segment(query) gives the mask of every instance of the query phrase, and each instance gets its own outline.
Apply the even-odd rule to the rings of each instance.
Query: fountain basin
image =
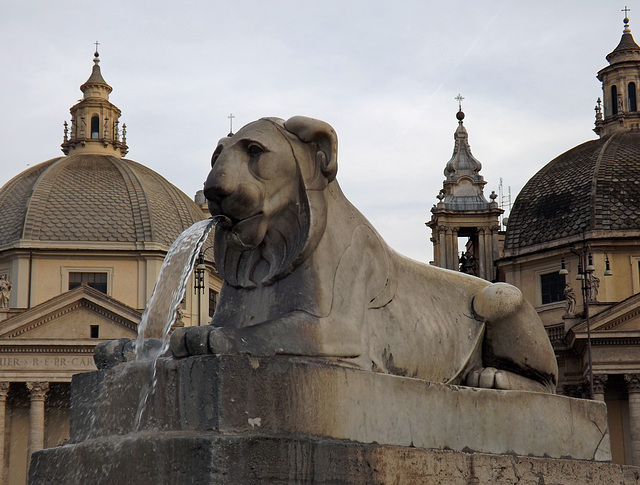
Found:
[[[62,459],[74,462],[81,481],[66,475],[57,483],[83,483],[100,473],[112,480],[127,479],[128,483],[251,483],[251,476],[282,475],[290,472],[315,481],[321,467],[326,473],[354,473],[363,459],[386,463],[392,456],[438,457],[436,450],[452,450],[448,456],[489,456],[488,460],[511,460],[515,456],[541,457],[542,462],[577,463],[567,458],[594,462],[611,460],[605,403],[532,392],[489,390],[430,383],[417,379],[367,372],[324,360],[278,356],[262,358],[237,355],[210,355],[181,359],[159,358],[157,387],[148,400],[139,430],[133,429],[141,391],[148,383],[151,362],[131,362],[108,370],[76,375],[72,383],[70,444],[34,454],[31,470],[31,483],[48,483],[41,478],[62,472],[56,464]],[[163,470],[166,481],[149,481],[154,469]],[[225,481],[231,473],[251,473],[240,481]],[[349,482],[343,483],[371,483],[366,480]],[[263,465],[247,465],[256,460]]]

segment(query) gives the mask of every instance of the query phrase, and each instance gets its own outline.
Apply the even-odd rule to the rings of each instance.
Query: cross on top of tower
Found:
[[[230,131],[228,137],[233,136],[233,128],[232,130],[233,119],[236,117],[231,113],[228,117],[228,118],[230,122]]]
[[[465,98],[460,94],[459,94],[453,99],[456,99],[458,101],[459,105],[459,111],[462,111],[461,107],[461,103]]]
[[[97,41],[93,44],[95,44],[95,51],[94,55],[95,57],[99,57],[98,48],[98,46],[101,44]]]

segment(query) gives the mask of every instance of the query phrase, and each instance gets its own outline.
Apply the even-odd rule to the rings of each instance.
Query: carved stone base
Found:
[[[139,431],[133,431],[141,391],[150,380],[150,363],[131,363],[109,370],[76,375],[72,384],[71,444],[34,454],[30,483],[271,483],[298,481],[325,483],[397,483],[384,475],[406,477],[406,483],[417,483],[441,473],[447,476],[481,480],[461,483],[496,483],[496,467],[524,476],[547,476],[543,469],[576,470],[576,483],[585,483],[586,473],[628,473],[617,466],[597,462],[611,459],[604,403],[530,392],[484,390],[430,383],[414,379],[365,372],[324,361],[281,357],[265,358],[210,355],[179,360],[161,359],[158,364],[158,383],[154,393],[149,396]],[[515,455],[592,460],[596,462],[523,458]],[[429,448],[456,450],[461,453],[446,453]],[[72,472],[59,463],[73,463]]]
[[[170,432],[166,433],[143,433],[127,437],[90,440],[80,444],[55,448],[36,453],[31,465],[30,480],[31,485],[67,485],[124,483],[132,485],[199,485],[330,484],[353,485],[388,484],[444,484],[449,485],[542,484],[584,485],[589,483],[603,485],[640,484],[640,468],[588,461],[470,453],[384,445],[364,444],[328,439],[252,436],[223,436],[217,433]]]

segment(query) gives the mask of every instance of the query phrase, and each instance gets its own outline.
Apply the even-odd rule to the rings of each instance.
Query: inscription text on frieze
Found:
[[[7,356],[0,355],[0,369],[23,368],[40,368],[44,369],[49,368],[89,369],[95,369],[94,361],[92,356],[17,356],[15,355]]]

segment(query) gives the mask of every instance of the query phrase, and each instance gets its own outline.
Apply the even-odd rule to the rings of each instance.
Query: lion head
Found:
[[[324,190],[335,178],[337,170],[337,137],[331,125],[318,120],[297,116],[286,121],[276,118],[262,118],[243,127],[234,135],[221,139],[212,156],[212,168],[205,183],[204,190],[211,214],[225,216],[229,223],[216,229],[214,244],[214,256],[220,273],[228,284],[236,287],[253,288],[259,284],[268,285],[288,274],[312,253],[322,236],[326,226],[326,208]]]

